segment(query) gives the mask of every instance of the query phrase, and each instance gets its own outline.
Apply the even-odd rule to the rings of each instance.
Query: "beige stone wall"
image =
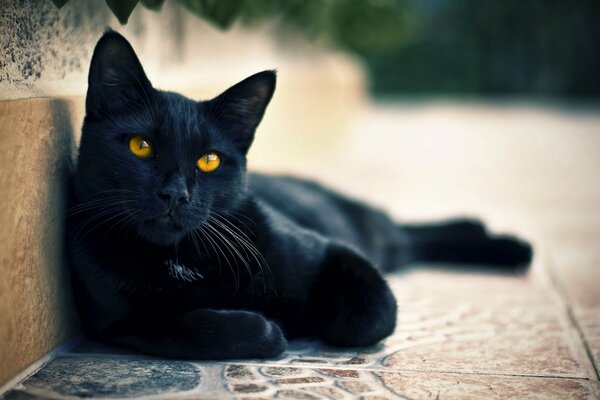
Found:
[[[251,29],[236,26],[224,33],[192,15],[175,2],[167,2],[159,14],[137,6],[127,27],[120,26],[102,1],[90,0],[72,0],[58,11],[49,0],[18,1],[6,0],[0,4],[0,108],[0,386],[77,331],[62,249],[61,233],[64,208],[65,182],[72,152],[77,143],[82,122],[89,61],[96,41],[108,25],[126,35],[133,45],[155,87],[179,92],[196,99],[210,98],[248,75],[266,69],[278,69],[278,88],[260,129],[249,159],[250,168],[273,171],[290,170],[298,171],[326,157],[348,133],[357,112],[364,104],[364,79],[361,67],[353,60],[293,37],[282,37],[273,26],[262,26]]]
[[[71,124],[70,109],[73,105],[71,101],[41,99],[0,102],[0,278],[0,385],[73,333],[75,325],[72,309],[70,292],[62,249],[63,212],[65,205],[65,184],[71,160],[74,133]]]

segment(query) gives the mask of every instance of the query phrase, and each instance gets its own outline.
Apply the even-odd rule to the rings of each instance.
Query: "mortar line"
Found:
[[[551,287],[555,291],[562,306],[565,309],[567,317],[572,326],[575,330],[583,346],[586,355],[592,367],[595,374],[596,381],[600,381],[600,373],[599,366],[596,365],[592,350],[580,324],[575,315],[567,296],[566,291],[556,275],[552,267],[548,265],[544,269]],[[549,257],[545,257],[545,263],[550,264]]]
[[[577,332],[583,344],[586,353],[589,359],[596,374],[596,380],[600,382],[600,368],[596,364],[593,353],[586,336],[577,319],[572,308],[569,306],[567,306],[567,314],[570,320]]]

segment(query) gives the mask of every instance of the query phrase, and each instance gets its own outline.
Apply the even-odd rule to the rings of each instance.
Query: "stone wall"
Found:
[[[0,385],[74,332],[75,320],[70,302],[71,298],[62,249],[63,216],[65,204],[64,189],[72,158],[73,134],[70,117],[72,102],[58,99],[48,100],[34,100],[0,101],[0,206],[0,340]]]
[[[249,75],[264,69],[278,69],[278,88],[260,130],[249,160],[251,167],[279,171],[286,168],[299,169],[294,164],[295,152],[302,148],[304,161],[323,157],[347,131],[357,110],[363,105],[364,81],[361,67],[348,57],[323,50],[314,45],[293,37],[282,37],[273,26],[263,26],[250,30],[237,26],[226,32],[222,32],[190,14],[176,2],[168,1],[159,14],[137,6],[126,27],[120,26],[103,2],[92,0],[71,0],[59,11],[50,0],[23,1],[5,0],[0,5],[0,189],[0,362],[0,386],[75,332],[77,324],[71,303],[61,237],[66,177],[72,164],[82,121],[89,61],[95,43],[106,27],[111,26],[125,35],[133,44],[151,80],[156,87],[176,91],[197,99],[209,98]]]

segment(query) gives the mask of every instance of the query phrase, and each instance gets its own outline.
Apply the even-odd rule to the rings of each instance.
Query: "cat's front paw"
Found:
[[[287,342],[279,325],[274,322],[268,320],[259,314],[245,311],[236,312],[241,321],[241,325],[249,332],[253,333],[254,338],[248,347],[248,357],[265,358],[275,357],[285,351],[287,347]]]
[[[247,358],[270,358],[281,354],[287,347],[287,342],[279,326],[274,322],[268,320],[258,313],[238,310],[225,310],[221,311],[209,310],[195,310],[186,315],[184,325],[188,326],[191,332],[195,332],[192,339],[196,344],[202,358],[224,359]]]

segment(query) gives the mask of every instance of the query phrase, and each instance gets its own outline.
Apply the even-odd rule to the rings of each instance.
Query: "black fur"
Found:
[[[129,43],[118,33],[109,30],[98,42],[91,63],[86,108],[77,167],[73,175],[67,224],[67,239],[76,295],[85,331],[94,338],[160,356],[201,359],[271,357],[286,349],[286,338],[314,335],[335,346],[361,346],[375,343],[393,333],[396,317],[396,302],[380,271],[390,271],[408,263],[421,260],[495,264],[511,268],[530,262],[531,247],[513,238],[494,238],[476,221],[460,221],[434,226],[399,226],[380,212],[305,180],[246,173],[246,153],[275,88],[275,72],[266,71],[253,75],[211,101],[198,102],[153,88]],[[128,148],[129,138],[140,134],[153,143],[155,154],[147,159],[136,158]],[[195,161],[209,150],[219,153],[223,164],[213,173],[200,172]]]

